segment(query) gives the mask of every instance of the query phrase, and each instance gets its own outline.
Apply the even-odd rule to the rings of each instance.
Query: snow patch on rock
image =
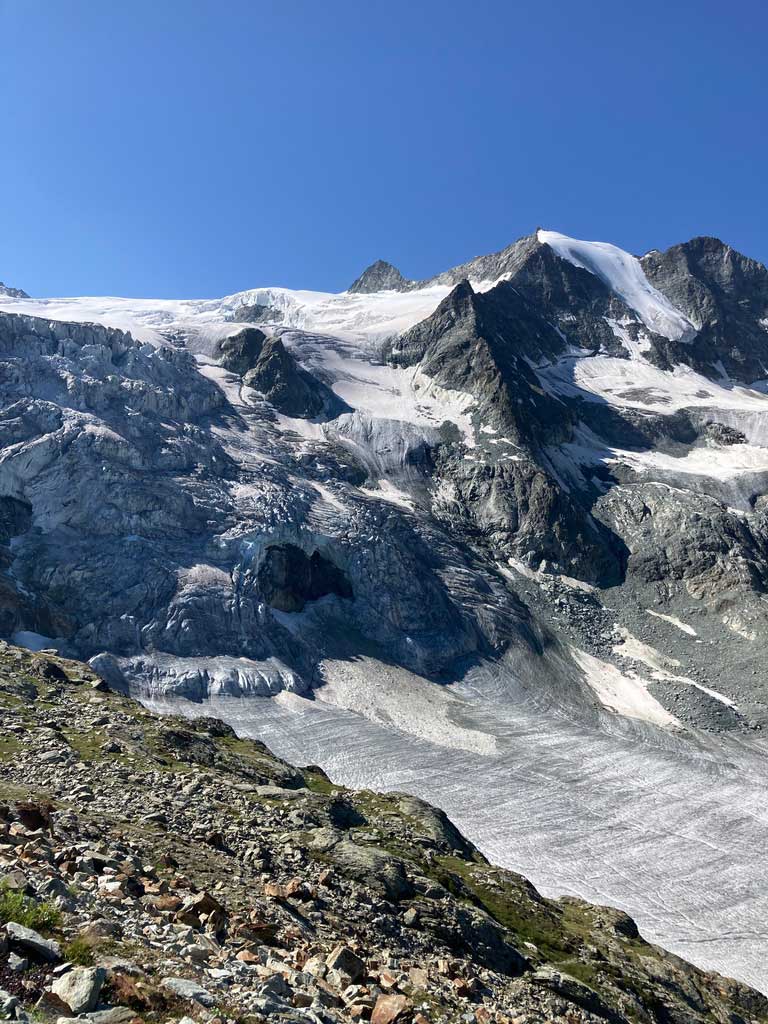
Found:
[[[547,245],[561,257],[575,266],[586,270],[598,277],[633,310],[637,313],[649,329],[673,340],[687,340],[695,333],[695,329],[688,319],[664,296],[648,282],[639,260],[611,243],[577,240],[557,232],[538,230],[538,241]]]

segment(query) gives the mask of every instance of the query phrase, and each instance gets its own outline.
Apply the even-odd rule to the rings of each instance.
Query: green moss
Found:
[[[589,963],[579,960],[568,960],[558,961],[557,966],[565,973],[596,990],[599,990],[599,973],[596,967]]]
[[[345,792],[344,787],[338,786],[322,776],[316,773],[304,771],[304,777],[307,788],[312,792],[324,795],[331,795],[341,792]]]
[[[0,736],[0,760],[7,760],[19,752],[22,748],[22,744],[18,738],[9,734]]]
[[[435,862],[442,868],[435,873],[435,879],[458,896],[469,893],[474,903],[483,909],[500,924],[514,934],[517,940],[534,944],[547,962],[558,963],[572,959],[580,944],[575,935],[571,938],[564,927],[565,922],[547,904],[537,905],[528,897],[527,893],[506,887],[502,884],[491,884],[478,872],[473,864],[455,857],[439,857]],[[462,884],[457,886],[456,875]]]
[[[94,733],[65,732],[64,735],[71,747],[82,761],[93,761],[102,759],[106,756],[100,749],[104,739],[102,735]]]
[[[438,1017],[445,1012],[446,1006],[442,999],[431,989],[419,988],[410,987],[409,991],[409,995],[414,1006],[425,1012],[430,1019]]]
[[[167,774],[177,774],[188,775],[193,774],[197,766],[193,763],[181,761],[170,758],[163,758],[165,759],[136,761],[136,767],[141,768],[146,771],[152,770]]]
[[[219,768],[236,772],[242,772],[244,768],[250,769],[279,784],[283,781],[285,769],[258,741],[246,738],[226,736],[215,738],[215,745],[223,755],[230,755],[230,759],[224,761],[219,764]]]

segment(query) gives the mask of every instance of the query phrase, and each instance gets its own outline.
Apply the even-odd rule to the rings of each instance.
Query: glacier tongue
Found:
[[[364,683],[363,664],[347,662],[339,679],[339,665],[331,667],[331,685],[310,702],[288,692],[274,699],[239,699],[218,694],[200,704],[156,693],[143,698],[151,709],[193,716],[214,714],[233,725],[239,734],[260,739],[281,756],[300,762],[321,764],[339,784],[413,793],[440,805],[492,860],[528,876],[545,895],[567,894],[624,908],[636,918],[645,937],[705,967],[739,977],[765,991],[768,980],[763,933],[766,899],[760,880],[766,867],[765,763],[759,750],[733,740],[699,750],[671,740],[665,745],[634,743],[620,732],[587,730],[564,714],[544,712],[529,701],[511,699],[515,681],[493,666],[479,666],[463,684],[438,690],[416,677],[406,694],[403,674],[381,664],[357,693],[351,676]]]
[[[539,242],[549,246],[563,259],[597,276],[632,309],[636,312],[649,329],[672,340],[685,340],[696,330],[689,320],[663,295],[649,283],[638,259],[625,251],[609,243],[578,240],[557,232],[539,230],[537,234]]]

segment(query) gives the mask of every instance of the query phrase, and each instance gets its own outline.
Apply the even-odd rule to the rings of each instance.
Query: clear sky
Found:
[[[38,295],[101,294],[206,298],[264,284],[341,291],[374,258],[388,258],[408,276],[422,277],[506,244],[540,225],[583,238],[608,240],[638,253],[704,233],[718,235],[748,254],[768,262],[768,56],[768,15],[764,0],[645,0],[629,4],[616,0],[314,0],[130,0],[0,0],[0,278]]]

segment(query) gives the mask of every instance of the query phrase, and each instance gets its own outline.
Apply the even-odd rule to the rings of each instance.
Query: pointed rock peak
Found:
[[[469,280],[463,279],[456,284],[449,293],[438,305],[432,314],[411,329],[403,337],[418,333],[423,329],[438,334],[451,329],[458,322],[476,321],[479,315],[478,296]]]
[[[392,264],[382,260],[377,260],[366,269],[347,290],[351,293],[370,293],[387,290],[407,291],[413,283],[404,278],[398,269]]]
[[[20,289],[5,285],[1,280],[0,283],[0,296],[15,298],[29,298],[30,296],[24,291]]]
[[[476,327],[481,313],[479,306],[480,298],[473,288],[469,280],[463,278],[439,304],[431,316],[411,330],[417,331],[422,324],[433,332],[440,334],[453,328],[453,326],[460,323],[466,327]]]
[[[476,294],[469,280],[465,278],[458,283],[440,305],[449,307],[458,312],[475,309],[475,298]]]

